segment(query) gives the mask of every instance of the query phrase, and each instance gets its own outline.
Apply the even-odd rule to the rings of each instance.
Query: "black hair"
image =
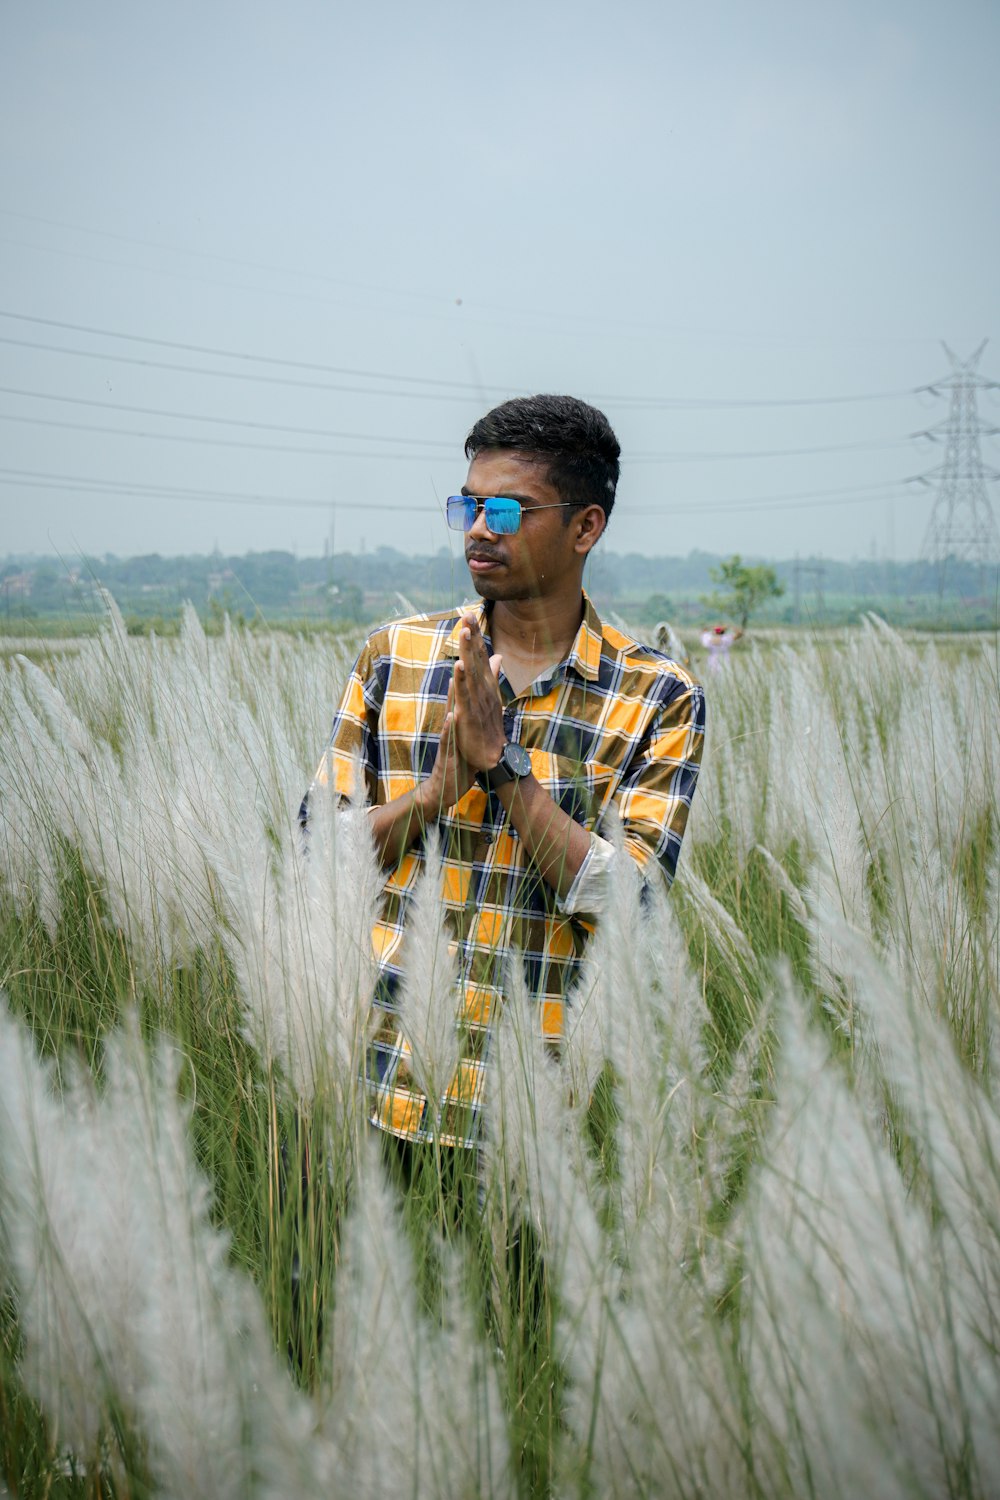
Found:
[[[620,446],[604,413],[574,397],[562,395],[535,395],[513,398],[492,409],[473,426],[466,439],[465,454],[470,461],[483,451],[499,449],[517,451],[546,461],[549,482],[572,508],[567,510],[567,517],[582,507],[598,503],[610,517],[620,472]]]

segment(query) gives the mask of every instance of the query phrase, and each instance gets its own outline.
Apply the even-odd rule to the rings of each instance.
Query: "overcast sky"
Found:
[[[0,550],[64,555],[290,548],[301,555],[387,544],[422,552],[461,545],[444,527],[440,502],[464,482],[463,437],[478,414],[504,396],[534,390],[575,392],[603,406],[623,443],[623,478],[607,545],[620,552],[913,557],[919,552],[933,495],[901,482],[940,463],[940,450],[910,435],[947,417],[947,405],[914,391],[949,370],[941,339],[963,356],[993,333],[980,368],[1000,378],[998,146],[1000,7],[996,0],[723,0],[598,3],[263,3],[6,0],[0,9]],[[986,394],[981,414],[1000,421],[1000,407]],[[984,458],[999,461],[997,439],[984,439]]]

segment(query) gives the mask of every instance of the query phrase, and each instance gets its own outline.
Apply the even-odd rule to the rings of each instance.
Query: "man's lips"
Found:
[[[470,552],[466,554],[467,565],[474,570],[482,570],[502,563],[502,558],[494,554],[479,552]]]

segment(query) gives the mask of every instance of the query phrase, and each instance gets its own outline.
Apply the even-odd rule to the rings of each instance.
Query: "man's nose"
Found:
[[[475,518],[469,532],[469,536],[483,538],[494,538],[496,534],[489,530],[486,520],[485,506],[480,503],[477,507]]]

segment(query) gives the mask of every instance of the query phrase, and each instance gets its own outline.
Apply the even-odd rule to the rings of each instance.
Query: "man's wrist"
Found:
[[[483,775],[494,769],[498,764],[502,756],[508,742],[506,736],[498,741],[496,747],[488,752],[487,757],[487,764],[476,767],[476,775]]]
[[[417,785],[413,792],[413,809],[423,829],[428,823],[436,821],[445,809],[444,789],[443,780],[436,778],[433,773]]]
[[[530,754],[524,747],[514,741],[506,740],[500,747],[496,757],[487,768],[477,771],[476,780],[483,789],[494,792],[511,782],[522,780],[531,773],[532,765]]]
[[[537,789],[541,789],[541,785],[531,771],[524,776],[512,779],[494,790],[504,809],[509,812],[516,799],[524,799]]]

